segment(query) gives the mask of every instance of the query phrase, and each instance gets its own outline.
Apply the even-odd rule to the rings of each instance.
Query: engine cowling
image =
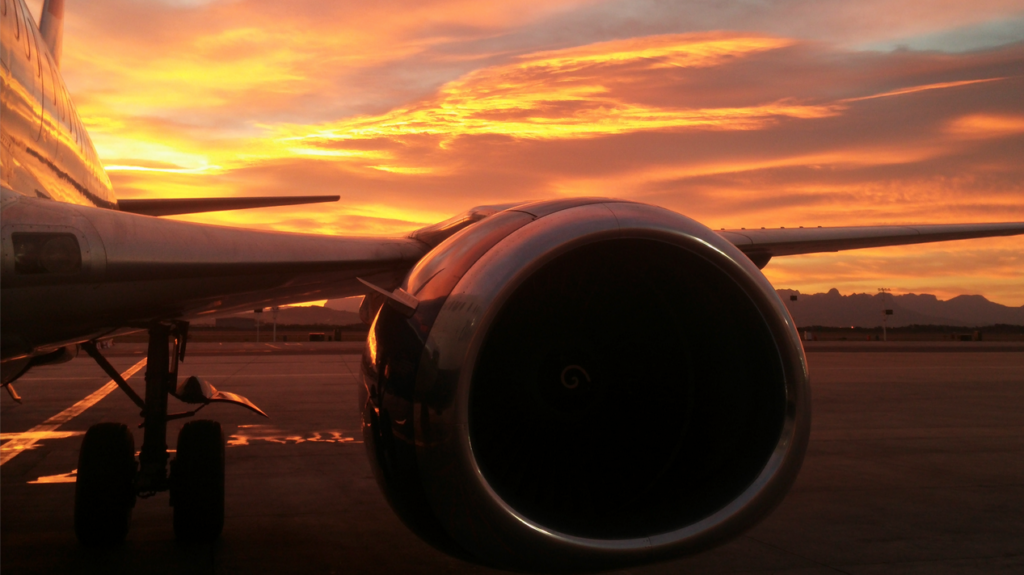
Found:
[[[733,538],[768,514],[782,499],[795,478],[806,448],[810,421],[808,377],[802,347],[787,310],[759,270],[731,244],[693,220],[654,206],[604,199],[574,199],[532,204],[501,212],[447,239],[416,265],[402,287],[421,302],[411,317],[385,304],[372,325],[363,360],[364,437],[375,473],[393,509],[412,530],[442,551],[487,565],[526,571],[571,571],[633,565],[702,551]]]

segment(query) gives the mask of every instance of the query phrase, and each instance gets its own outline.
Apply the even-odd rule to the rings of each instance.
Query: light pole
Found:
[[[279,310],[279,306],[272,306],[273,328],[273,342],[277,343],[276,342],[276,329],[277,315]]]
[[[256,342],[258,343],[260,340],[260,316],[263,312],[263,308],[259,308],[254,310],[254,314],[256,314]]]
[[[795,303],[790,303],[790,314],[792,318],[795,314],[795,304],[798,300],[798,296],[795,294],[791,294],[789,297],[790,301]],[[794,317],[794,324],[796,324],[796,320]],[[803,337],[806,337],[806,331],[805,333]]]
[[[887,320],[888,316],[893,315],[893,309],[887,307],[886,302],[886,295],[892,290],[889,288],[878,288],[878,292],[881,294],[883,306],[883,341],[887,341]]]

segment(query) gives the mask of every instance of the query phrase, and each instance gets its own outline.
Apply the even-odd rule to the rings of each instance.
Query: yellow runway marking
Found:
[[[61,439],[75,436],[84,435],[84,431],[26,431],[28,432],[6,433],[0,433],[0,441],[17,440],[25,439],[44,440]]]
[[[253,424],[249,425],[238,425],[239,431],[228,438],[227,447],[251,445],[250,441],[262,441],[280,444],[318,443],[363,443],[363,441],[356,441],[354,437],[346,435],[345,431],[337,430],[328,430],[308,432],[285,432],[271,425]]]
[[[47,484],[70,483],[76,483],[77,479],[77,468],[69,473],[49,476],[42,476],[35,480],[27,482],[30,484]]]
[[[21,452],[31,448],[41,437],[32,435],[47,432],[53,432],[60,426],[77,416],[101,400],[112,391],[117,388],[117,384],[111,379],[107,384],[70,407],[46,420],[41,424],[20,435],[24,436],[12,439],[0,447],[0,465],[5,464]],[[146,365],[146,359],[142,359],[120,375],[126,381]]]

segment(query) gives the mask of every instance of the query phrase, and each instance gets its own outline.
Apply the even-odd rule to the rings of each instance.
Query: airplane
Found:
[[[169,413],[169,395],[195,406],[224,401],[263,413],[245,397],[219,391],[195,376],[179,380],[179,366],[186,356],[190,318],[364,294],[360,315],[371,326],[363,355],[360,403],[368,458],[388,502],[407,526],[432,546],[467,561],[519,571],[572,571],[626,567],[696,553],[733,539],[772,512],[795,480],[808,443],[811,416],[809,374],[800,338],[787,309],[761,271],[776,256],[1023,234],[1024,223],[718,230],[658,206],[606,198],[567,198],[473,209],[404,237],[370,238],[270,232],[161,220],[166,215],[337,200],[339,196],[321,197],[118,200],[60,75],[64,1],[45,0],[38,27],[22,0],[2,0],[2,276],[2,385],[16,398],[12,383],[33,367],[67,361],[83,348],[143,412],[143,441],[137,462],[132,432],[122,423],[99,423],[86,433],[81,447],[75,505],[75,532],[85,545],[112,545],[125,539],[136,498],[169,490],[178,539],[212,542],[222,532],[224,512],[224,435],[217,421],[194,419],[181,428],[174,461],[167,452],[166,423],[196,412]],[[103,356],[103,341],[140,330],[149,335],[144,393],[136,393]],[[630,420],[611,431],[607,421]]]

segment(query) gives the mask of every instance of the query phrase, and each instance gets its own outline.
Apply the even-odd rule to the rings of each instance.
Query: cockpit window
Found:
[[[63,275],[80,273],[82,268],[82,258],[81,249],[76,237],[69,233],[13,233],[12,238],[15,256],[15,272],[19,274],[59,274]]]

